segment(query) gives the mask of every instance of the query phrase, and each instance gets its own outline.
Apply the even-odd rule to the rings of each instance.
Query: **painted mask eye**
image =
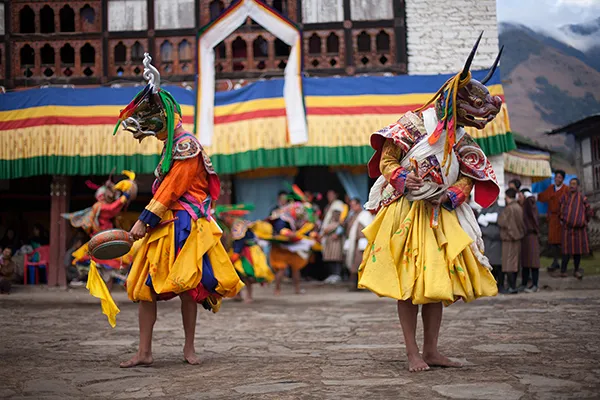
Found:
[[[474,98],[473,101],[473,105],[478,108],[481,108],[483,106],[484,102],[482,99],[478,98]]]

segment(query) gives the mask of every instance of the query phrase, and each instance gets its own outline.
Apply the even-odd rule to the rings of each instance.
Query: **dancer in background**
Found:
[[[252,284],[257,283],[263,284],[269,283],[274,280],[274,275],[268,265],[265,254],[257,243],[257,238],[251,228],[253,223],[244,219],[255,207],[243,205],[224,206],[220,205],[215,208],[215,213],[218,219],[222,223],[224,230],[223,238],[227,236],[225,248],[227,249],[234,266],[245,285],[245,295],[244,302],[249,303],[253,302],[252,289]]]
[[[102,231],[115,228],[115,220],[130,201],[134,200],[137,195],[137,186],[131,178],[135,179],[135,174],[130,171],[122,171],[127,178],[119,182],[115,185],[110,178],[102,186],[96,185],[90,181],[86,181],[86,185],[95,191],[96,202],[92,207],[72,213],[62,214],[63,218],[68,219],[73,227],[82,229],[88,236],[92,237]],[[91,258],[96,264],[110,291],[115,280],[124,284],[125,276],[120,270],[131,265],[131,256],[112,260],[98,260],[89,257],[88,250],[88,242],[72,253],[74,265],[81,269],[88,269]]]

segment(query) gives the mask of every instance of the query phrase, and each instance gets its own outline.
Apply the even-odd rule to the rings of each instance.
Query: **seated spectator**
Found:
[[[28,240],[27,244],[31,245],[34,249],[43,246],[49,245],[49,237],[48,233],[42,225],[38,223],[36,223],[33,228],[32,235]]]
[[[13,281],[16,268],[15,262],[12,259],[12,249],[7,246],[2,252],[0,259],[0,294],[9,294],[11,290],[12,282]]]

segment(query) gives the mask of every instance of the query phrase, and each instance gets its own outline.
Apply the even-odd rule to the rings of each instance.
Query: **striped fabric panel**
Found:
[[[200,202],[195,198],[186,192],[177,202],[189,213],[193,220],[197,220],[200,218],[206,218],[210,217],[209,209],[212,200],[209,195],[203,202]]]

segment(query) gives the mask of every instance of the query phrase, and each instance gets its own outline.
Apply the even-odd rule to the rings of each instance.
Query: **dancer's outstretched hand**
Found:
[[[142,238],[146,235],[147,231],[147,228],[145,223],[139,220],[137,220],[130,232],[130,233],[134,240],[137,240]]]
[[[430,202],[432,204],[437,207],[449,201],[449,198],[447,193],[445,192],[439,197],[435,199],[431,199]]]

